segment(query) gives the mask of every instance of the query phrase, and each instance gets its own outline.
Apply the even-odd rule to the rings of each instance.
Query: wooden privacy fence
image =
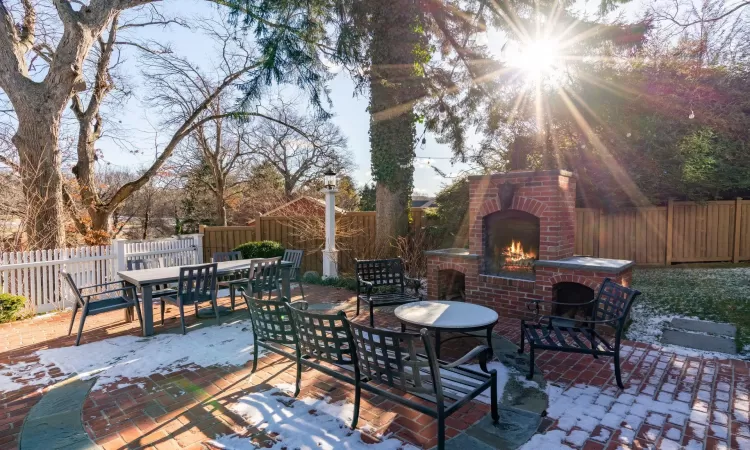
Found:
[[[577,209],[576,254],[606,258],[627,259],[643,265],[669,265],[673,263],[700,262],[738,262],[750,259],[750,202],[738,199],[729,201],[691,202],[669,202],[667,206],[625,209],[610,213],[594,209]]]

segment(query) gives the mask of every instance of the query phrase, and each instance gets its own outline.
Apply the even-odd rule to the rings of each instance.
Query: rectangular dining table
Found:
[[[141,300],[143,315],[143,336],[153,336],[153,303],[152,294],[154,286],[178,282],[179,278],[180,266],[175,266],[129,271],[119,271],[118,276],[124,281],[134,286],[136,290],[140,289],[142,294]],[[217,263],[217,276],[229,275],[252,267],[253,259],[245,259],[243,260],[229,261]],[[282,296],[291,300],[290,274],[294,263],[288,261],[281,261],[281,272]]]

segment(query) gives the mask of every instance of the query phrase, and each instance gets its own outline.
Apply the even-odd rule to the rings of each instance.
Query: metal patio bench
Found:
[[[142,328],[143,321],[137,295],[133,286],[126,285],[123,280],[78,288],[71,275],[65,271],[59,272],[66,281],[76,297],[71,318],[68,335],[71,334],[77,312],[81,310],[81,317],[75,345],[79,345],[86,317],[90,315],[94,315],[117,310],[135,308]]]
[[[521,321],[521,338],[519,354],[524,352],[524,340],[529,342],[530,368],[527,378],[531,379],[534,374],[534,353],[536,349],[573,353],[591,354],[596,358],[600,356],[613,356],[617,386],[624,389],[621,377],[620,360],[620,350],[623,331],[632,305],[640,291],[625,287],[607,278],[602,283],[597,295],[589,302],[573,304],[538,300],[531,301],[528,305],[539,311],[539,303],[581,306],[593,304],[591,319],[582,319],[583,325],[578,327],[567,318],[548,315],[539,317],[535,323],[528,323],[524,320]],[[596,330],[596,324],[606,325],[614,330],[614,339],[608,339]]]
[[[186,334],[186,329],[184,315],[184,305],[194,305],[196,318],[198,315],[198,307],[199,303],[210,301],[218,324],[220,323],[219,312],[217,302],[217,263],[211,263],[209,264],[180,267],[177,293],[173,295],[168,295],[160,297],[161,306],[160,310],[161,314],[161,324],[164,325],[165,303],[171,303],[179,308],[181,326],[183,335]]]
[[[419,288],[419,280],[404,276],[403,261],[399,257],[394,259],[372,260],[355,260],[357,303],[356,315],[360,314],[360,302],[364,302],[369,306],[370,320],[370,326],[374,326],[374,307],[399,305],[421,300],[418,292]],[[411,295],[406,292],[406,283],[411,284],[414,289],[415,295]]]

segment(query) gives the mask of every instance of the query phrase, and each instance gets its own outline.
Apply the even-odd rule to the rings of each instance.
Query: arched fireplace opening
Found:
[[[466,301],[466,296],[465,275],[458,271],[450,269],[447,269],[438,271],[438,300],[447,300]]]
[[[540,223],[539,218],[527,212],[516,210],[507,210],[493,213],[483,217],[484,273],[492,275],[508,276],[534,279],[534,261],[538,259],[540,247]]]
[[[582,284],[571,282],[561,282],[553,285],[553,301],[559,302],[553,306],[552,315],[556,316],[569,318],[573,319],[577,316],[581,318],[590,318],[593,310],[593,303],[585,306],[577,306],[572,304],[589,302],[594,299],[594,290]]]

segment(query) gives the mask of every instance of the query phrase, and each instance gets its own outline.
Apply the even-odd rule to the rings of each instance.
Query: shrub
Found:
[[[285,249],[280,243],[273,241],[262,241],[258,242],[250,242],[240,245],[232,251],[239,251],[242,253],[243,259],[260,258],[270,258],[283,256]]]
[[[354,277],[345,275],[338,277],[323,278],[309,274],[303,278],[304,283],[347,289],[352,291],[356,291],[356,280]]]
[[[25,297],[9,294],[0,293],[0,323],[9,322],[20,318],[23,309],[26,303]]]

